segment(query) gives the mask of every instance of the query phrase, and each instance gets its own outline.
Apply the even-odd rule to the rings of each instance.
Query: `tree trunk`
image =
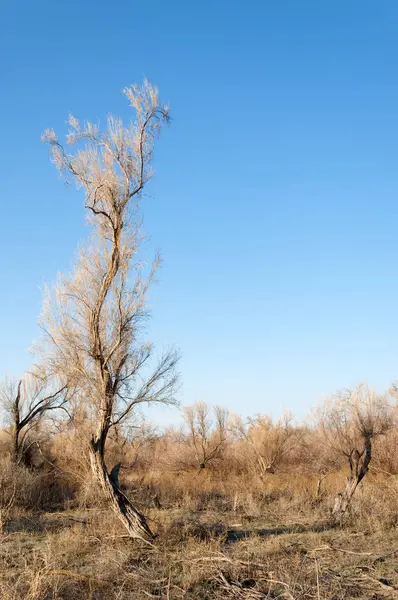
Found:
[[[369,470],[369,466],[372,456],[372,450],[371,437],[369,434],[364,436],[364,446],[361,455],[356,449],[352,451],[349,457],[350,474],[347,479],[347,483],[343,493],[337,494],[332,512],[332,517],[336,520],[341,520],[345,514],[350,505],[351,501],[356,489]]]
[[[332,511],[332,515],[334,519],[339,520],[344,516],[350,504],[358,483],[356,480],[351,477],[348,477],[346,486],[343,493],[338,493],[335,498],[334,506]]]
[[[21,451],[19,441],[19,433],[20,433],[19,429],[16,425],[14,428],[13,437],[13,459],[15,463],[19,463]]]
[[[202,472],[206,467],[206,463],[203,462],[199,464],[199,469],[198,467],[197,475],[201,474]]]
[[[116,483],[116,477],[111,477],[108,472],[105,464],[101,441],[101,439],[96,439],[92,438],[90,445],[90,457],[92,472],[104,491],[106,496],[110,502],[112,508],[116,515],[123,524],[131,538],[137,538],[146,541],[153,539],[153,535],[148,525],[144,516],[133,506],[125,495],[121,491],[119,487]]]
[[[22,380],[20,380],[18,384],[16,397],[13,402],[12,410],[13,420],[13,458],[14,462],[18,464],[21,458],[22,450],[20,443],[19,437],[21,432],[21,417],[20,412],[21,392]]]

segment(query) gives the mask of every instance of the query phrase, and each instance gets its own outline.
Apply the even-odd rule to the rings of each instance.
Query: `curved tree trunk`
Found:
[[[150,377],[137,388],[130,384],[151,354],[150,347],[139,340],[135,333],[137,323],[142,319],[147,289],[154,275],[159,260],[155,260],[149,274],[143,277],[136,271],[137,263],[135,257],[142,238],[140,220],[137,216],[137,200],[150,177],[149,165],[151,161],[154,140],[162,122],[168,119],[167,109],[158,102],[157,91],[146,82],[142,90],[132,86],[125,91],[137,115],[134,127],[127,131],[118,120],[109,119],[107,132],[101,133],[88,122],[82,129],[75,118],[70,117],[68,143],[77,144],[84,140],[86,147],[76,151],[77,160],[63,149],[54,132],[46,132],[43,139],[52,145],[56,166],[85,190],[85,203],[93,224],[93,244],[89,251],[81,250],[73,275],[59,281],[65,318],[58,319],[59,307],[48,303],[48,310],[43,318],[43,327],[49,347],[54,347],[62,365],[62,375],[68,374],[75,385],[91,395],[97,422],[88,447],[93,476],[100,484],[114,511],[131,537],[147,540],[154,538],[144,516],[139,513],[119,488],[117,465],[109,473],[104,460],[106,439],[111,427],[116,427],[133,413],[136,405],[145,402],[169,403],[174,400],[174,385],[176,380],[173,371],[176,360],[171,353],[166,353]],[[70,366],[64,356],[73,356]],[[74,351],[65,352],[64,345]]]
[[[153,539],[153,535],[147,523],[145,518],[131,503],[121,490],[117,484],[117,477],[115,477],[115,470],[113,469],[113,478],[108,472],[105,463],[102,448],[102,442],[101,438],[92,439],[90,445],[90,457],[92,472],[104,491],[110,503],[113,510],[132,538],[137,538],[146,541]]]

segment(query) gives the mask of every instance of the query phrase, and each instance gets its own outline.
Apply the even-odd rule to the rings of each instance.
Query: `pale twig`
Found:
[[[374,554],[371,552],[357,552],[340,548],[337,548],[331,545],[324,545],[317,548],[312,549],[308,550],[307,551],[311,553],[313,552],[330,550],[354,555],[363,556],[371,556]]]

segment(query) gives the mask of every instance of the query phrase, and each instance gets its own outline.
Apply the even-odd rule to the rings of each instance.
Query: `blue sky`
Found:
[[[326,395],[364,380],[382,390],[398,375],[398,78],[398,5],[395,1],[337,0],[329,3],[312,0],[165,2],[106,1],[63,2],[17,0],[0,3],[1,133],[0,155],[2,223],[0,241],[0,265],[3,289],[0,298],[0,374],[21,372],[29,363],[28,347],[36,336],[43,282],[51,282],[58,270],[68,270],[77,244],[86,238],[81,195],[60,181],[39,135],[49,126],[62,134],[68,114],[102,122],[108,111],[129,119],[128,104],[120,92],[125,85],[147,78],[159,86],[162,98],[170,104],[173,123],[160,140],[155,161],[156,175],[144,197],[143,212],[153,245],[162,249],[164,264],[151,299],[153,317],[149,333],[158,346],[175,345],[181,350],[182,402],[188,404],[198,400],[221,404],[245,415],[263,412],[278,414],[284,405],[300,416]]]

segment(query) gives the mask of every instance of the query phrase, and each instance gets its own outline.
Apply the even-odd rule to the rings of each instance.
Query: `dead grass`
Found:
[[[126,538],[123,528],[104,503],[102,495],[92,481],[83,446],[79,453],[67,438],[60,438],[48,449],[47,460],[39,469],[14,468],[5,455],[0,465],[0,506],[7,506],[0,541],[0,600],[143,600],[148,598],[186,600],[258,599],[262,598],[332,600],[355,598],[376,600],[398,598],[398,476],[390,475],[386,467],[388,455],[366,477],[356,492],[350,513],[341,527],[331,526],[330,513],[335,495],[344,485],[346,473],[341,468],[328,474],[317,493],[318,472],[309,468],[305,461],[295,466],[288,463],[276,473],[261,477],[244,464],[244,454],[201,471],[166,469],[159,454],[165,441],[151,447],[152,455],[143,455],[141,463],[133,469],[122,469],[121,478],[124,491],[148,518],[151,528],[157,535],[154,548]],[[116,451],[108,460],[111,465],[118,457]]]
[[[396,478],[369,477],[355,499],[350,518],[342,528],[330,527],[327,518],[330,499],[340,482],[340,474],[330,478],[320,499],[314,500],[315,479],[283,475],[249,481],[233,477],[221,479],[211,472],[199,475],[163,476],[159,472],[143,478],[129,477],[125,490],[149,517],[151,526],[159,534],[154,548],[127,539],[119,523],[106,508],[76,505],[68,510],[45,511],[14,507],[4,526],[0,547],[0,598],[6,600],[145,599],[150,598],[220,600],[226,598],[335,599],[354,598],[379,600],[398,597],[398,483]],[[159,495],[161,508],[154,508],[152,498],[155,493]]]

